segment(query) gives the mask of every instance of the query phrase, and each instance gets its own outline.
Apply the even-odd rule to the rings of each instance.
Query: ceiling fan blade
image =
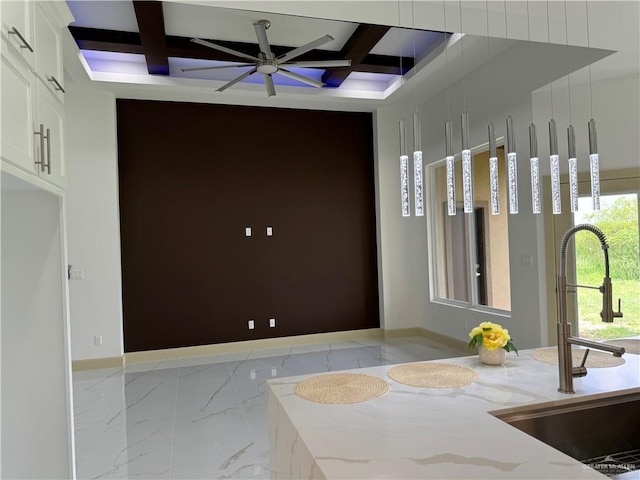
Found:
[[[260,21],[253,24],[258,42],[261,52],[265,54],[268,58],[272,58],[272,54],[269,42],[266,33],[266,29],[265,24]]]
[[[257,67],[255,67],[250,70],[237,77],[221,87],[216,90],[220,92],[221,92],[241,81],[257,71]]]
[[[251,56],[235,50],[204,40],[196,38],[192,38],[191,41],[200,45],[205,46],[217,50],[239,57],[255,61],[259,61],[259,58]]]
[[[227,65],[220,66],[198,67],[193,67],[183,68],[179,69],[183,72],[196,71],[208,70],[219,69],[232,68],[245,67],[254,66],[253,62],[252,64],[247,63],[245,64],[241,64]]]
[[[283,68],[278,68],[280,69],[276,72],[282,75],[318,88],[324,87],[324,83],[320,82],[304,76],[291,72]]]
[[[294,62],[286,63],[286,66],[291,66],[307,68],[327,68],[346,67],[351,66],[351,60],[329,60],[327,61],[308,61]]]
[[[298,47],[279,57],[277,59],[279,63],[284,63],[305,53],[317,47],[334,40],[334,38],[329,35],[324,36],[319,38],[302,46]]]
[[[263,74],[263,77],[266,90],[267,91],[268,97],[275,96],[276,94],[274,83],[271,75],[269,74]]]

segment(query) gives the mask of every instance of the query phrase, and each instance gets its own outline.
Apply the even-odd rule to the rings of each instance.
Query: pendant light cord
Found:
[[[551,69],[549,69],[549,74],[550,96],[551,117],[553,120],[554,116],[553,92],[553,80],[551,74]],[[546,6],[547,24],[547,37],[549,49],[551,48],[550,33],[550,28],[549,5],[549,0],[547,0]]]
[[[533,59],[531,39],[530,19],[529,0],[526,1],[527,8],[527,30],[528,44],[529,62],[532,69],[534,64]],[[534,110],[532,107],[531,112],[531,123],[534,124]]]
[[[445,67],[447,86],[447,121],[451,121],[450,108],[450,80],[448,62],[448,45],[445,45]],[[445,36],[448,35],[447,25],[446,10],[446,0],[443,0],[443,15]],[[448,37],[446,42],[448,43]]]
[[[593,102],[592,85],[591,66],[590,62],[588,66],[589,84],[590,108],[590,118],[593,118]],[[589,19],[589,13],[588,0],[585,0],[586,18],[587,45],[587,48],[590,49],[590,42]]]
[[[569,56],[568,29],[567,0],[565,0],[564,3],[565,20],[565,24],[566,58],[567,73],[568,93],[569,117],[569,124],[572,125],[572,114],[571,91],[570,75]]]
[[[462,82],[463,104],[463,111],[466,111],[466,89],[465,81],[466,73],[465,75],[464,52],[464,40],[465,36],[463,26],[462,4],[461,1],[463,0],[459,0],[460,18],[460,32],[462,36],[461,41],[461,53],[462,75]]]

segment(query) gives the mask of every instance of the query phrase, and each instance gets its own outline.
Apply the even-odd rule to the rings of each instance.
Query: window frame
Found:
[[[471,234],[474,241],[469,241],[469,234],[465,238],[465,250],[467,258],[466,264],[468,301],[445,298],[441,294],[441,289],[437,262],[438,230],[436,208],[441,208],[436,197],[436,169],[445,165],[447,159],[441,158],[440,160],[430,163],[425,170],[429,192],[425,199],[427,210],[427,244],[429,267],[430,301],[433,303],[510,318],[512,310],[508,310],[480,304],[478,302],[478,292],[474,285],[475,267],[477,260],[476,252],[475,215],[462,213],[464,217],[465,230]],[[487,142],[471,148],[472,159],[477,154],[486,152],[490,148]],[[496,146],[504,146],[504,137],[498,137],[496,141]],[[456,210],[464,204],[457,194],[456,203]],[[461,152],[453,155],[456,162],[461,160]],[[500,214],[508,215],[507,211]],[[474,206],[478,203],[474,199]]]

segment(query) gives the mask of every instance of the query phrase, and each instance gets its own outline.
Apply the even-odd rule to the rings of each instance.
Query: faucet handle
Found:
[[[619,297],[618,302],[618,310],[617,312],[613,312],[613,317],[616,318],[621,318],[623,317],[623,313],[621,310],[621,300]]]

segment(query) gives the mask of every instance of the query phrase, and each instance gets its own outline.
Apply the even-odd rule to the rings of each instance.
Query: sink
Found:
[[[552,404],[546,404],[492,412],[493,415],[509,424],[606,475],[617,480],[640,479],[640,390],[614,396],[574,400]]]

